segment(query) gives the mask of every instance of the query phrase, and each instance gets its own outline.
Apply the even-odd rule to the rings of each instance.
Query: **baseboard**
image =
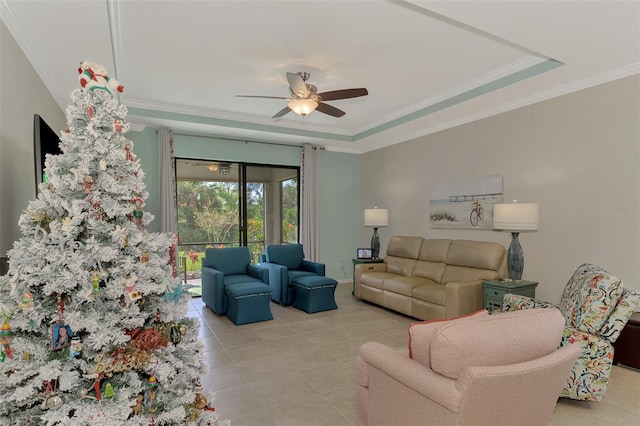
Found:
[[[352,280],[348,279],[341,279],[336,281],[338,281],[338,284],[351,284],[352,282]]]

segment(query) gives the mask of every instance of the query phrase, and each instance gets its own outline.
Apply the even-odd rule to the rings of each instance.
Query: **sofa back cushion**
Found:
[[[247,268],[250,263],[250,255],[248,247],[245,246],[241,247],[215,248],[206,249],[205,253],[206,259],[206,265],[220,271],[225,275],[243,275],[247,274]]]
[[[506,249],[500,243],[491,242],[464,240],[453,240],[447,253],[446,264],[481,269],[486,269],[495,271],[499,271],[500,266],[504,256],[506,255]]]
[[[400,258],[418,259],[421,247],[424,239],[422,237],[412,236],[392,236],[387,247],[386,254],[387,256],[402,257]]]
[[[569,280],[564,289],[560,305],[560,309],[565,316],[568,325],[579,330],[592,334],[598,334],[616,306],[624,289],[621,279],[612,275],[603,269],[595,265],[585,263],[579,266]]]
[[[304,258],[303,246],[300,244],[289,244],[285,245],[266,245],[265,250],[266,262],[273,263],[285,266],[289,269],[295,270],[300,269]]]
[[[460,321],[446,322],[435,329],[430,345],[430,360],[432,370],[451,379],[457,379],[465,368],[471,366],[496,366],[513,364],[536,359],[551,353],[557,349],[560,343],[565,324],[564,316],[556,309],[530,309],[485,316],[473,317]]]
[[[445,263],[447,255],[451,242],[449,239],[425,239],[422,244],[419,254],[418,261],[415,266],[413,271],[413,275],[430,279],[440,284],[445,268]]]
[[[411,276],[414,268],[417,262],[415,259],[401,257],[391,256],[387,255],[384,259],[384,263],[386,263],[387,267],[387,272],[396,274],[404,276]]]

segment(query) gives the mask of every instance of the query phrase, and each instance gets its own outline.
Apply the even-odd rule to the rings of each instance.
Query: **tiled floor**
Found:
[[[215,407],[221,419],[230,419],[233,426],[338,426],[355,425],[354,404],[354,358],[363,342],[375,341],[397,348],[407,347],[407,325],[416,320],[358,300],[351,295],[351,284],[339,284],[336,293],[336,299],[339,309],[310,315],[291,307],[283,307],[272,302],[270,306],[275,320],[236,326],[224,316],[217,316],[203,304],[200,298],[192,299],[189,315],[201,319],[201,336],[205,344],[207,360],[210,370],[202,379],[205,388],[216,391]],[[613,425],[640,426],[640,371],[614,366],[605,400],[599,404],[560,399],[550,425]]]

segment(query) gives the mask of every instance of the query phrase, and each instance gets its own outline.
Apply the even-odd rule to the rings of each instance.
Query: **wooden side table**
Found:
[[[497,280],[483,280],[482,285],[484,289],[484,308],[491,312],[502,309],[503,299],[504,295],[508,293],[520,295],[535,298],[535,289],[539,282],[520,280],[509,281]]]
[[[360,259],[354,258],[352,259],[353,265],[352,286],[352,295],[355,295],[355,268],[357,264],[378,263],[384,263],[384,261],[382,258],[372,259]]]

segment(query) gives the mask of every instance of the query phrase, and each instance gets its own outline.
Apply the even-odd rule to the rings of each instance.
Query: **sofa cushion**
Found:
[[[446,260],[447,265],[452,265],[491,270],[498,271],[502,260],[505,255],[506,250],[501,244],[493,242],[489,242],[465,240],[453,240],[449,248]]]
[[[409,357],[430,368],[429,356],[430,346],[430,342],[436,327],[446,322],[464,320],[472,317],[489,315],[487,310],[481,310],[470,314],[453,318],[446,318],[412,323],[409,327],[409,342],[408,346],[409,352]]]
[[[394,276],[386,279],[383,285],[383,289],[391,292],[404,295],[410,297],[412,296],[412,290],[417,287],[423,286],[428,284],[433,281],[423,278],[412,276],[407,277],[403,276]]]
[[[561,300],[560,309],[565,316],[568,325],[577,329],[594,334],[598,334],[616,306],[624,289],[620,278],[612,275],[598,266],[590,264],[582,264],[576,270],[565,287]]]
[[[446,285],[437,283],[432,281],[424,285],[413,288],[412,293],[413,298],[434,304],[444,306],[446,305]]]
[[[384,262],[387,268],[387,272],[399,275],[407,276],[411,276],[414,268],[418,260],[413,259],[393,256],[388,255],[384,258]]]
[[[442,278],[442,283],[476,281],[497,279],[501,278],[498,272],[492,270],[450,265],[446,265]]]
[[[398,275],[384,272],[367,272],[361,274],[360,279],[360,283],[364,285],[378,289],[384,289],[384,282],[389,278],[395,277]]]
[[[289,244],[285,245],[266,245],[265,252],[267,262],[274,263],[285,266],[289,269],[301,269],[302,262],[304,258],[303,248],[301,244]]]
[[[565,322],[562,314],[556,309],[532,309],[520,311],[509,312],[477,318],[472,320],[447,322],[435,329],[430,346],[431,367],[435,372],[456,380],[465,368],[471,366],[495,366],[519,363],[542,357],[556,350],[561,340]]]
[[[447,256],[452,240],[448,239],[424,239],[419,254],[418,259],[426,261],[442,263],[446,262]]]
[[[411,259],[417,259],[419,255],[420,249],[424,239],[422,237],[412,236],[392,236],[387,246],[386,255],[388,256],[392,256]]]

